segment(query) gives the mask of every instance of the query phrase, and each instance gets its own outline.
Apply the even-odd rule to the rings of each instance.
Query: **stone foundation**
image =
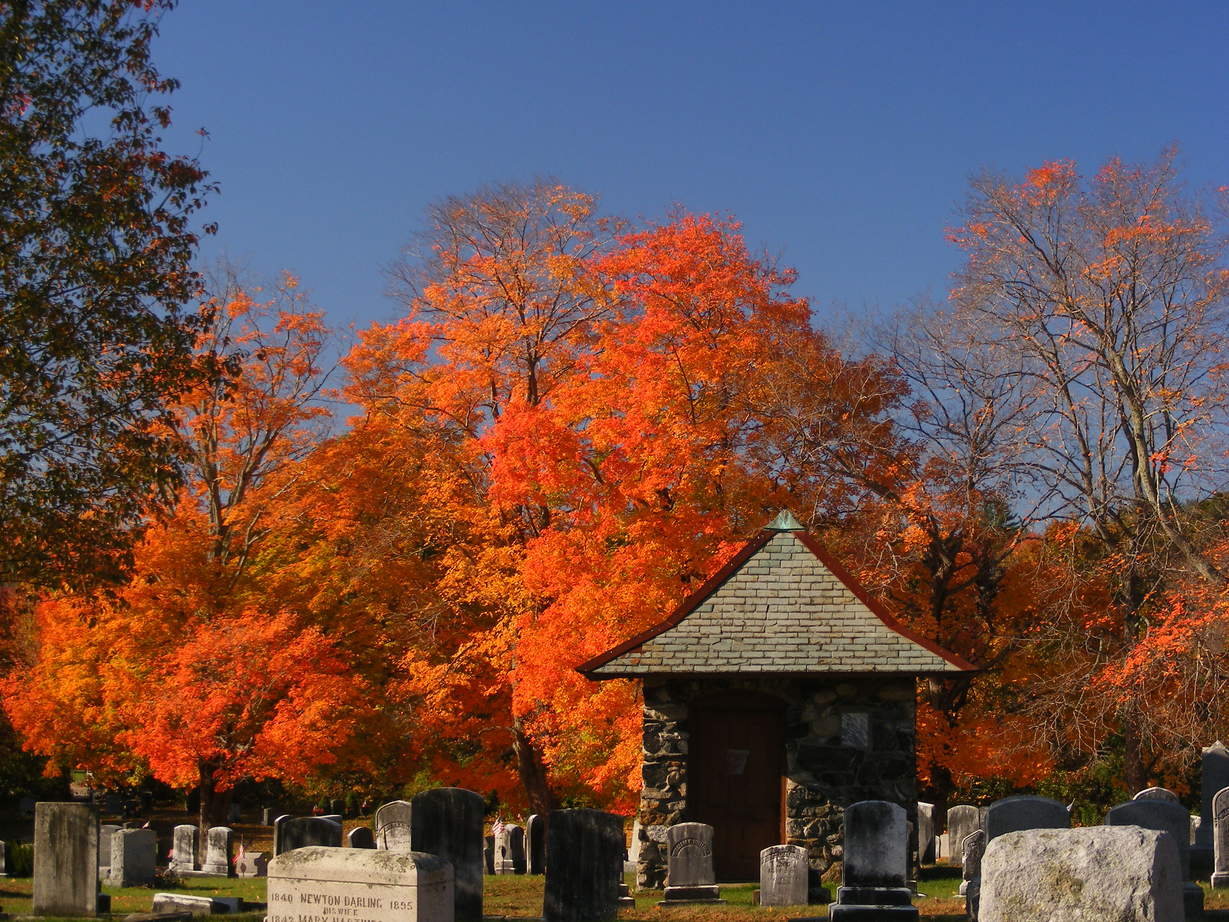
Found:
[[[916,827],[915,710],[915,679],[911,676],[884,675],[837,677],[781,677],[761,674],[757,676],[646,678],[644,684],[642,792],[639,807],[641,845],[636,877],[640,888],[663,888],[666,876],[666,828],[687,820],[688,716],[693,703],[725,691],[773,695],[784,703],[786,745],[784,804],[786,842],[808,849],[809,864],[818,878],[841,860],[843,807],[860,800],[881,799],[901,804]]]

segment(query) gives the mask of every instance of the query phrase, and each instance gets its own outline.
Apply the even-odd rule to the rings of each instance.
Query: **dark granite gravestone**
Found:
[[[1183,903],[1188,917],[1203,913],[1203,890],[1192,882],[1190,870],[1189,814],[1181,804],[1162,799],[1131,800],[1113,807],[1106,815],[1105,825],[1124,826],[1130,825],[1168,833],[1177,844],[1183,883]]]
[[[414,851],[435,854],[451,862],[454,869],[455,922],[481,922],[483,914],[483,824],[485,809],[483,798],[475,792],[459,788],[440,788],[421,793],[413,798],[411,814],[411,846]]]
[[[623,821],[619,816],[590,809],[565,809],[552,812],[547,834],[546,876],[543,909],[543,922],[608,922],[615,919],[618,907],[624,848]]]
[[[351,830],[347,835],[349,844],[351,848],[375,849],[376,845],[373,832],[371,828],[366,826],[360,826]]]
[[[1196,829],[1191,858],[1193,874],[1206,873],[1214,861],[1213,847],[1214,830],[1212,799],[1222,789],[1229,786],[1229,749],[1219,740],[1203,750],[1201,768],[1200,810],[1202,822]]]
[[[1151,799],[1160,800],[1164,800],[1175,804],[1180,803],[1180,799],[1176,793],[1166,788],[1153,786],[1140,791],[1134,795],[1133,800],[1147,800]]]
[[[508,830],[508,846],[514,874],[526,874],[526,845],[524,829],[518,825],[509,825]]]
[[[792,845],[777,845],[762,850],[760,854],[760,890],[759,905],[764,906],[789,906],[806,905],[808,901],[809,873],[808,852],[804,847]]]
[[[411,826],[412,804],[406,801],[398,800],[383,805],[376,810],[373,820],[375,842],[378,849],[407,854],[411,849]]]
[[[543,874],[545,869],[545,842],[547,818],[541,815],[536,814],[529,816],[526,825],[527,874]]]
[[[41,802],[35,805],[34,837],[33,911],[35,915],[74,916],[94,916],[99,910],[99,826],[97,814],[90,805],[78,803]]]
[[[986,832],[987,844],[998,836],[1008,832],[1044,828],[1070,828],[1070,815],[1065,805],[1056,800],[1043,797],[1021,795],[1004,798],[994,802],[986,810],[983,826]]]
[[[918,909],[912,905],[912,890],[908,887],[909,845],[906,813],[903,807],[886,801],[861,801],[846,808],[844,812],[844,829],[842,886],[838,889],[837,902],[829,907],[829,918],[833,920],[917,920]]]
[[[707,824],[691,822],[672,825],[666,831],[668,876],[663,902],[719,902],[719,889],[716,885],[713,856],[714,828]]]
[[[311,846],[342,847],[342,828],[340,823],[321,817],[293,817],[283,816],[276,820],[274,826],[274,857],[294,849]]]

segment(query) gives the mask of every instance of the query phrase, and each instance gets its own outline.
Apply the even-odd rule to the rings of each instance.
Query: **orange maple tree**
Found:
[[[301,782],[342,758],[359,759],[356,735],[372,705],[368,685],[332,635],[314,622],[295,596],[270,593],[266,575],[280,564],[269,539],[279,515],[278,503],[291,491],[303,456],[318,442],[325,412],[316,400],[325,376],[320,363],[326,337],[320,314],[309,310],[290,277],[265,302],[238,288],[207,308],[213,321],[196,345],[201,354],[239,352],[239,375],[195,390],[177,410],[186,446],[186,484],[171,515],[150,524],[134,551],[134,566],[123,584],[84,595],[50,595],[37,606],[37,658],[4,682],[4,707],[29,748],[52,757],[51,767],[86,767],[105,780],[129,779],[147,771],[170,785],[200,789],[201,827],[224,822],[228,791],[242,778],[277,778]]]

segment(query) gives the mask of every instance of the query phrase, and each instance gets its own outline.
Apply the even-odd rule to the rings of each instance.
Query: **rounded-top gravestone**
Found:
[[[483,896],[484,844],[483,829],[485,802],[479,794],[462,788],[439,788],[420,793],[413,798],[409,815],[411,826],[411,846],[414,851],[439,855],[452,863],[455,874],[455,915],[457,922],[483,922]]]

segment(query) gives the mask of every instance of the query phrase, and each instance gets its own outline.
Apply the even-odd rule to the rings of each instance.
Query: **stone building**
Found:
[[[638,881],[643,888],[665,885],[665,828],[680,821],[701,821],[715,827],[714,858],[719,880],[758,880],[760,849],[780,843],[807,847],[812,868],[821,873],[839,859],[842,808],[861,799],[885,799],[903,805],[916,825],[915,687],[918,676],[955,676],[975,668],[894,621],[789,513],[783,513],[662,623],[578,667],[591,680],[633,676],[643,680],[643,754]]]

